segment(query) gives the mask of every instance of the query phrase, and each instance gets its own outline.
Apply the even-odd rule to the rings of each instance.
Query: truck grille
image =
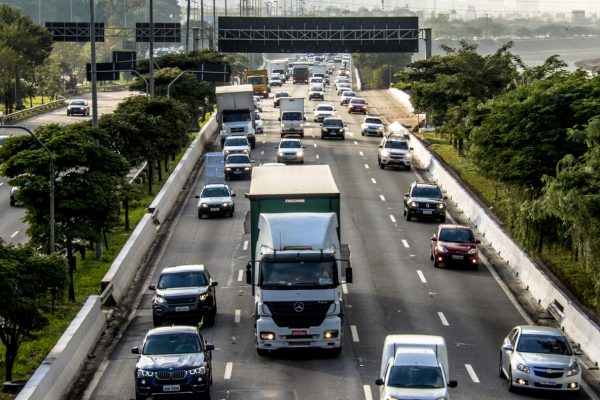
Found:
[[[181,380],[185,378],[187,374],[187,371],[183,370],[180,370],[176,371],[158,371],[156,374],[157,379],[162,380]]]
[[[303,302],[300,301],[296,302],[265,302],[271,312],[275,324],[280,327],[301,328],[307,328],[311,326],[317,326],[321,325],[326,316],[328,310],[333,301],[321,301]]]
[[[194,304],[196,301],[196,297],[178,297],[174,298],[166,298],[168,304]]]
[[[230,131],[232,133],[244,133],[244,128],[242,127],[237,127],[235,128],[231,128]]]

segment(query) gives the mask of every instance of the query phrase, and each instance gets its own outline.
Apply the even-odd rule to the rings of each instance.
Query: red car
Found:
[[[352,113],[356,112],[361,113],[366,115],[367,113],[367,101],[363,98],[353,97],[348,103],[348,113]]]
[[[468,227],[457,225],[442,224],[438,226],[436,233],[431,237],[431,260],[433,260],[434,267],[438,268],[442,262],[445,266],[457,265],[468,266],[474,269],[478,269],[478,251],[477,246],[481,242],[475,239],[472,230]]]

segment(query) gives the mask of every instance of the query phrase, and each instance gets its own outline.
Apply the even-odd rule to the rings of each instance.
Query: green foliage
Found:
[[[8,381],[12,380],[12,370],[20,347],[25,339],[32,337],[33,333],[46,325],[47,320],[39,306],[50,292],[52,298],[67,285],[66,264],[65,260],[58,255],[46,256],[38,255],[32,246],[21,246],[7,245],[0,239],[0,293],[0,339],[6,348],[5,359],[5,376]]]
[[[391,84],[394,80],[394,76],[396,72],[410,63],[412,55],[403,53],[358,53],[353,55],[354,64],[360,71],[362,82],[368,89],[378,89],[389,88]]]

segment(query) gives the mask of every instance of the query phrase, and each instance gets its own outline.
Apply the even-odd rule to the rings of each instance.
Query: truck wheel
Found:
[[[136,393],[136,400],[145,400],[149,397],[148,396]]]
[[[334,358],[340,355],[342,351],[342,346],[341,346],[338,348],[328,349],[327,351],[329,356],[333,358]]]
[[[301,133],[300,136],[302,138],[304,138],[304,133]]]
[[[361,136],[365,136],[365,132],[363,131],[361,131]]]
[[[213,313],[211,313],[204,316],[203,319],[205,326],[214,326],[215,322],[215,314]]]
[[[383,163],[379,162],[380,169],[385,169],[385,165]]]
[[[345,140],[345,135],[342,135],[341,138],[341,140]]]

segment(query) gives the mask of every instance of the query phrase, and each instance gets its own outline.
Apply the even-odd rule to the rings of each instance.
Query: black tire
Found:
[[[512,372],[509,365],[508,378],[507,376],[508,384],[508,391],[511,392],[515,392],[515,388],[512,381]]]
[[[281,138],[284,138],[285,136],[282,132],[281,134]]]
[[[432,260],[433,262],[434,258],[433,253],[430,253],[430,260]]]
[[[413,219],[412,218],[408,212],[405,212],[405,215],[406,221],[410,221],[409,222]]]
[[[440,218],[440,223],[445,223],[446,221],[446,217],[444,216]]]
[[[342,135],[341,138],[341,140],[345,140],[345,135]]]
[[[383,169],[381,170],[385,169],[385,165],[383,163],[379,162],[380,169]]]
[[[435,268],[440,268],[440,263],[434,259],[433,262],[434,269]]]
[[[215,317],[216,317],[214,313],[209,313],[211,314],[204,315],[203,320],[205,326],[214,326],[215,322]]]
[[[325,139],[325,135],[321,134],[321,140],[324,140]]]
[[[504,379],[505,377],[502,366],[502,354],[500,354],[499,361],[499,377]]]
[[[363,131],[361,131],[361,136],[365,136],[365,132]]]
[[[268,350],[264,349],[256,348],[257,354],[260,356],[264,357],[268,355]]]
[[[148,396],[136,393],[136,400],[144,400],[148,399]]]
[[[164,323],[163,322],[162,318],[158,317],[153,315],[153,326],[155,327],[160,326]]]
[[[300,138],[304,138],[304,133],[301,133],[300,136]]]
[[[203,218],[203,214],[200,212],[198,212],[198,218],[201,219]]]
[[[477,263],[472,265],[472,270],[477,271],[478,271],[479,267],[479,264]]]

